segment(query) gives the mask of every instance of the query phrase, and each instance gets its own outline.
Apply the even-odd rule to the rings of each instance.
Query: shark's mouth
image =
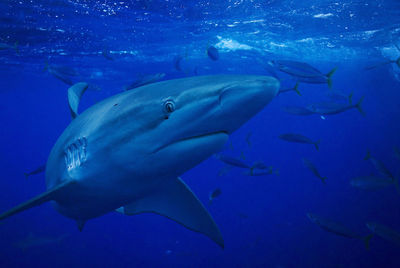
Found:
[[[154,149],[153,153],[156,153],[171,146],[187,142],[199,141],[199,144],[201,140],[212,139],[217,136],[227,136],[229,135],[227,131],[215,131],[217,132],[212,132],[204,134],[196,135],[183,138],[179,139],[176,140],[159,147],[155,150]]]

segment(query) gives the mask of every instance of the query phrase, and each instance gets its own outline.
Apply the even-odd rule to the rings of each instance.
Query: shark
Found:
[[[79,101],[87,87],[87,83],[79,83],[68,89],[68,96],[72,119],[51,150],[46,165],[45,173],[46,181],[46,191],[0,215],[0,221],[19,212],[51,201],[54,208],[63,215],[76,221],[81,232],[87,221],[114,211],[127,215],[134,215],[142,213],[154,213],[168,218],[193,231],[203,234],[223,248],[224,241],[220,231],[212,217],[196,196],[180,177],[184,173],[216,153],[222,150],[230,135],[261,110],[277,95],[280,87],[279,81],[273,77],[249,75],[210,75],[168,80],[147,85],[109,97],[78,114]]]

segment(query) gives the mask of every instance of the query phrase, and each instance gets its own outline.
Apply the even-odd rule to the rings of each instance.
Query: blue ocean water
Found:
[[[0,209],[4,211],[46,190],[44,173],[26,179],[24,173],[44,164],[54,143],[71,120],[67,99],[68,85],[44,69],[47,64],[73,68],[78,73],[70,77],[73,82],[85,81],[97,86],[102,90],[88,90],[82,99],[80,112],[99,101],[122,91],[124,87],[142,75],[165,73],[164,80],[200,75],[225,74],[246,74],[269,75],[266,66],[270,60],[294,60],[308,63],[326,73],[336,66],[338,71],[332,76],[333,89],[349,94],[353,92],[355,102],[363,97],[364,117],[355,109],[322,118],[318,115],[302,116],[291,115],[281,109],[288,105],[304,106],[325,100],[330,90],[326,84],[299,84],[300,96],[293,92],[279,95],[258,114],[232,135],[223,153],[237,157],[243,154],[248,162],[261,160],[279,170],[280,175],[248,176],[235,167],[219,177],[219,172],[225,165],[214,156],[181,176],[208,209],[219,227],[225,240],[225,248],[221,249],[206,236],[190,231],[166,218],[151,214],[128,216],[112,213],[89,221],[80,233],[74,221],[59,214],[47,203],[4,220],[0,226],[0,267],[327,267],[400,267],[399,245],[374,235],[368,251],[361,240],[342,237],[323,230],[306,217],[309,212],[341,223],[360,234],[369,234],[366,222],[378,222],[400,231],[399,195],[394,187],[373,191],[364,191],[350,186],[350,178],[376,173],[374,166],[363,158],[368,150],[396,176],[400,174],[400,159],[396,158],[392,148],[400,146],[400,68],[394,62],[368,70],[364,68],[400,58],[400,32],[400,3],[396,1],[273,1],[81,1],[5,1],[0,3],[0,43],[10,46],[0,52],[0,125]],[[282,141],[278,135],[289,132],[301,133],[315,140],[321,140],[319,152],[313,146]],[[327,180],[325,185],[301,163],[304,157],[310,159]],[[291,87],[296,81],[289,76],[279,72],[283,89]],[[218,49],[219,59],[214,61],[207,57],[206,49],[211,45]],[[221,189],[221,194],[208,206],[209,194],[216,188]],[[182,72],[174,68],[174,59],[180,55]],[[251,147],[245,141],[249,136]]]

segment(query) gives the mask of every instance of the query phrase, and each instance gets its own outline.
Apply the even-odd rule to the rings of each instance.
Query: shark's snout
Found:
[[[278,80],[272,77],[261,76],[233,83],[222,90],[219,96],[219,103],[221,110],[221,115],[229,120],[223,121],[228,123],[226,125],[221,127],[229,133],[234,131],[265,107],[277,94],[279,90],[280,84]]]

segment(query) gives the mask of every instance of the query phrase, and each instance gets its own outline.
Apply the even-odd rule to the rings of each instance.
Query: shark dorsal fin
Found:
[[[84,82],[80,82],[71,86],[68,90],[68,101],[72,119],[76,118],[78,114],[78,108],[80,100],[82,96],[88,87],[88,84]]]
[[[224,244],[222,236],[217,226],[211,216],[203,205],[184,182],[179,178],[168,178],[156,191],[149,195],[132,203],[117,209],[118,212],[128,215],[133,215],[148,212],[159,214],[175,221],[181,224],[189,229],[206,235],[220,246],[224,248]]]

